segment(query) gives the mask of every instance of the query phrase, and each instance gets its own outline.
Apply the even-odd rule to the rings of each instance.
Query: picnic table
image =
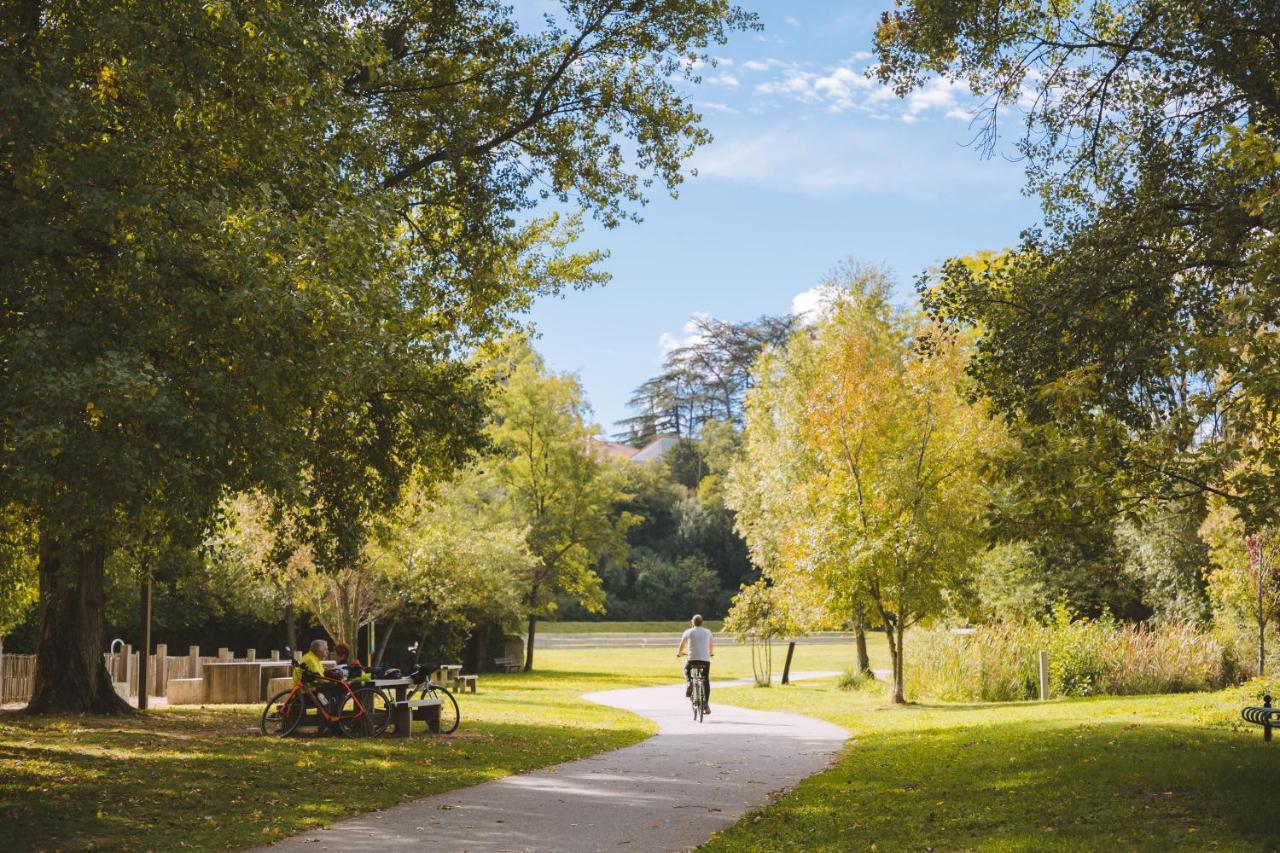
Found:
[[[440,699],[409,699],[408,694],[414,682],[408,678],[395,678],[393,679],[374,679],[373,684],[387,692],[392,701],[390,722],[387,729],[387,736],[405,739],[410,736],[413,720],[421,720],[427,723],[428,730],[434,733],[439,731],[441,703]]]
[[[432,675],[432,680],[441,685],[447,688],[451,688],[457,681],[461,673],[462,665],[442,664],[435,671]]]

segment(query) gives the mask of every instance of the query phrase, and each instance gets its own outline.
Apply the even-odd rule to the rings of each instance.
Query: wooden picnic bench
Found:
[[[501,671],[509,673],[520,671],[522,663],[519,659],[511,656],[493,658],[495,667]]]

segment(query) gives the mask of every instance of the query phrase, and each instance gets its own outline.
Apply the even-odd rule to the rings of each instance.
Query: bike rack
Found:
[[[1245,721],[1262,726],[1263,730],[1264,741],[1268,742],[1272,741],[1272,727],[1280,724],[1280,708],[1272,708],[1272,695],[1266,694],[1263,698],[1263,707],[1245,707],[1240,714]]]

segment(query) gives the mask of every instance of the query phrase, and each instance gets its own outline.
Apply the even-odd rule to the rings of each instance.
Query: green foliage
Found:
[[[36,601],[38,593],[35,552],[37,545],[37,536],[29,521],[13,506],[0,508],[0,590],[4,591],[0,596],[0,642],[14,628],[23,622]]]
[[[822,600],[829,619],[843,621],[866,607],[891,634],[896,701],[903,701],[901,671],[903,635],[908,627],[943,612],[948,591],[961,585],[969,571],[969,560],[979,546],[979,513],[988,499],[980,477],[981,454],[999,439],[999,430],[982,409],[965,401],[962,385],[966,354],[961,343],[891,305],[889,276],[879,269],[845,266],[834,274],[829,307],[812,328],[792,337],[785,350],[765,353],[757,368],[757,384],[748,396],[744,451],[729,477],[728,503],[736,512],[737,525],[766,577],[788,589],[788,598]]]
[[[1028,481],[1029,513],[1052,513],[1057,503],[1079,522],[1205,491],[1229,500],[1251,528],[1272,523],[1280,509],[1280,437],[1275,416],[1277,339],[1272,328],[1280,247],[1275,185],[1280,174],[1278,77],[1274,3],[1144,0],[1131,3],[908,3],[884,17],[877,31],[881,78],[905,94],[936,74],[964,82],[987,99],[984,134],[993,145],[998,114],[1021,103],[1026,132],[1017,146],[1028,164],[1028,187],[1041,196],[1046,220],[1006,256],[951,261],[921,283],[928,309],[943,322],[978,331],[971,371],[980,392],[1008,417],[1042,476]],[[1055,469],[1072,488],[1054,490]]]
[[[1187,692],[1220,688],[1236,680],[1241,667],[1232,650],[1219,636],[1191,624],[1131,625],[1107,620],[1073,619],[1069,608],[1061,602],[1054,606],[1054,620],[1046,624],[1027,622],[996,622],[961,633],[938,630],[913,634],[914,653],[908,663],[905,677],[913,694],[951,701],[1009,702],[1038,698],[1038,652],[1048,652],[1051,697]]]
[[[523,579],[524,610],[531,623],[554,613],[557,594],[575,602],[590,612],[602,612],[606,598],[595,567],[602,556],[625,557],[627,545],[625,534],[637,519],[629,513],[613,514],[612,507],[626,499],[623,473],[591,453],[588,440],[592,432],[587,423],[588,409],[575,376],[550,374],[526,340],[516,337],[507,341],[488,366],[498,380],[489,435],[495,452],[482,462],[483,474],[493,490],[491,501],[506,523],[522,529],[529,556]]]

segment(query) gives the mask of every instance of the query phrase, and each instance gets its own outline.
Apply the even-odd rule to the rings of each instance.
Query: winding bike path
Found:
[[[659,733],[638,744],[599,755],[413,801],[275,843],[269,850],[393,851],[430,848],[477,853],[543,851],[562,853],[593,851],[680,851],[694,848],[768,800],[768,795],[825,768],[849,734],[839,726],[799,715],[744,709],[715,703],[715,689],[751,682],[713,682],[712,713],[701,723],[693,722],[682,684],[596,692],[583,698],[643,715],[658,723]],[[792,678],[821,677],[835,673],[808,673]]]

